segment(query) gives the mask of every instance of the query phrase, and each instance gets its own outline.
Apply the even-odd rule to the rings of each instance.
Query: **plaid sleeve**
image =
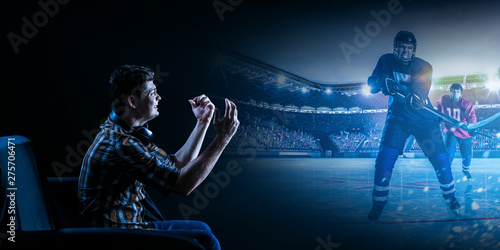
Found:
[[[115,149],[121,163],[116,165],[130,176],[147,185],[149,185],[165,193],[171,192],[175,184],[180,173],[180,170],[174,167],[175,158],[173,159],[161,149],[155,146],[148,148],[135,138],[130,136],[125,136],[115,144]]]

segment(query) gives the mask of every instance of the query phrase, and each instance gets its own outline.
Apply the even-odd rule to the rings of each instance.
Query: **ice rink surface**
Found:
[[[375,158],[335,158],[331,159],[289,158],[272,159],[240,158],[234,159],[222,159],[214,170],[214,174],[220,173],[229,165],[240,167],[241,172],[232,176],[217,190],[213,190],[215,179],[209,177],[199,189],[201,194],[205,194],[206,202],[192,195],[177,201],[193,207],[199,213],[188,218],[202,220],[208,223],[221,242],[222,249],[500,249],[500,159],[473,159],[471,167],[472,181],[467,181],[461,171],[461,159],[455,158],[452,169],[456,185],[456,196],[461,205],[459,217],[455,216],[447,207],[442,197],[438,182],[432,167],[426,158],[417,159],[401,158],[397,161],[391,181],[388,202],[378,222],[371,224],[367,218],[371,203]],[[170,214],[175,217],[175,212]]]

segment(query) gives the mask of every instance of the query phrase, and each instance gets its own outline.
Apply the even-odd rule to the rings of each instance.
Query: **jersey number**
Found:
[[[452,111],[449,107],[447,109],[449,116],[459,121],[460,121],[460,109],[456,108],[455,107]]]
[[[399,73],[400,72],[395,72],[393,73],[395,81],[400,84],[402,84],[402,82],[404,82],[409,83],[411,80],[411,75],[407,74]]]

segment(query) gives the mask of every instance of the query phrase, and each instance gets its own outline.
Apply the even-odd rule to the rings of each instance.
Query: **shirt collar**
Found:
[[[125,131],[129,133],[132,133],[135,129],[119,117],[119,115],[113,110],[112,110],[109,116],[109,120],[110,120],[115,124],[122,128]],[[148,123],[144,123],[143,127],[148,128]]]

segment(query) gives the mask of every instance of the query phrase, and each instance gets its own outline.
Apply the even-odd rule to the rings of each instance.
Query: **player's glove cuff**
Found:
[[[405,102],[406,106],[410,109],[417,110],[421,109],[426,105],[428,104],[427,98],[426,100],[423,95],[417,92],[416,92],[408,94],[405,98]]]
[[[379,78],[374,76],[370,76],[367,82],[370,88],[370,92],[371,94],[375,94],[381,91],[380,80]]]
[[[473,131],[468,131],[468,134],[472,137],[476,136],[477,134],[477,130],[471,130]]]
[[[385,78],[383,83],[381,87],[382,91],[383,94],[388,95],[395,95],[397,90],[399,90],[399,87],[397,83],[391,78]]]

